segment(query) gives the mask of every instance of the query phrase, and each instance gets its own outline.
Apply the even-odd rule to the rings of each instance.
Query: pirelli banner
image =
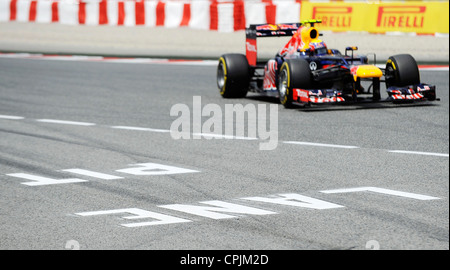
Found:
[[[401,32],[410,32],[420,34],[434,34],[438,33],[449,34],[449,2],[382,2],[366,3],[332,2],[328,3],[320,2],[307,2],[303,1],[301,5],[301,20],[312,19],[321,19],[322,21],[320,28],[324,30],[341,31],[366,31],[372,33]]]

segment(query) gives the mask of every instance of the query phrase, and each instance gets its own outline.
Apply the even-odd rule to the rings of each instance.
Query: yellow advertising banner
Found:
[[[331,2],[327,3],[321,2],[307,2],[303,1],[301,5],[301,12],[300,16],[301,20],[314,19],[321,19],[322,21],[320,28],[324,30],[341,31],[366,31],[372,33],[399,32],[413,32],[419,34],[449,33],[449,2],[376,2],[370,3],[356,2]]]

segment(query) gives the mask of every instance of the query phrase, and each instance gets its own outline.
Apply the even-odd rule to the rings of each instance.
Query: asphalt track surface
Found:
[[[440,101],[427,106],[352,106],[319,110],[285,109],[275,101],[251,97],[233,100],[221,99],[216,86],[214,65],[143,64],[17,59],[0,58],[0,249],[57,249],[143,249],[162,250],[197,249],[318,250],[341,249],[449,249],[449,71],[421,71],[422,81],[436,84]],[[278,105],[278,144],[275,150],[259,150],[262,139],[173,139],[168,131],[177,117],[169,114],[174,104],[184,104],[193,109],[193,97],[201,97],[202,106],[215,103],[224,110],[227,103]],[[158,225],[157,221],[174,222]],[[175,171],[179,174],[164,174]]]

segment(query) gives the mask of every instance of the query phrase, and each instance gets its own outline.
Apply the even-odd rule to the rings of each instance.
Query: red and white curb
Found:
[[[145,64],[163,64],[186,65],[213,66],[217,65],[217,60],[203,60],[181,59],[170,59],[148,58],[139,58],[117,57],[90,56],[78,55],[62,55],[42,54],[20,53],[4,53],[0,52],[0,58],[32,59],[43,60],[75,61],[95,62],[116,63]],[[449,71],[449,65],[419,65],[419,69],[423,70],[444,71]],[[376,65],[380,67],[383,67],[383,65]]]
[[[139,58],[117,57],[92,56],[76,55],[64,55],[42,54],[20,53],[4,53],[0,52],[0,58],[30,59],[33,60],[46,60],[69,61],[99,62],[112,63],[120,63],[143,64],[163,64],[186,65],[195,65],[208,66],[217,65],[217,60],[200,60],[178,59],[149,58]]]

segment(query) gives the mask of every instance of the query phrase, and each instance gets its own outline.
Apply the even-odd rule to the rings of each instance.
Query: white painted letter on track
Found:
[[[20,184],[22,184],[30,186],[41,186],[48,185],[61,184],[74,183],[83,182],[87,182],[87,180],[76,178],[60,179],[56,179],[44,177],[29,174],[21,173],[18,173],[14,174],[6,174],[9,176],[25,179],[34,181],[32,182],[24,182]]]
[[[214,207],[208,206],[202,206],[179,204],[165,205],[159,206],[163,208],[184,212],[213,219],[221,219],[236,218],[236,216],[224,214],[223,213],[248,214],[249,215],[262,215],[277,214],[273,212],[256,208],[229,203],[221,201],[206,201],[201,203],[211,205]],[[219,214],[218,212],[223,212]]]
[[[261,202],[292,206],[299,207],[317,209],[328,209],[344,207],[344,206],[332,203],[317,199],[305,196],[298,194],[291,193],[289,194],[279,194],[280,197],[248,197],[242,199]]]
[[[134,175],[167,175],[174,174],[191,173],[198,172],[198,171],[171,166],[154,163],[141,163],[139,164],[131,164],[139,166],[139,167],[124,169],[117,170],[115,171]]]
[[[327,190],[321,191],[322,193],[331,194],[342,193],[363,192],[371,192],[383,194],[408,198],[420,200],[431,200],[440,199],[440,198],[423,195],[414,193],[398,191],[394,190],[375,187],[359,187],[357,188],[347,188],[341,189]]]
[[[149,226],[169,224],[180,223],[191,222],[191,220],[184,219],[163,214],[149,211],[136,208],[126,208],[124,209],[120,209],[100,211],[84,212],[76,213],[76,215],[85,216],[108,215],[115,214],[119,214],[126,213],[133,214],[133,216],[125,216],[121,218],[126,219],[144,219],[148,218],[155,219],[157,220],[144,222],[129,223],[121,224],[121,226],[128,227],[136,227]]]

